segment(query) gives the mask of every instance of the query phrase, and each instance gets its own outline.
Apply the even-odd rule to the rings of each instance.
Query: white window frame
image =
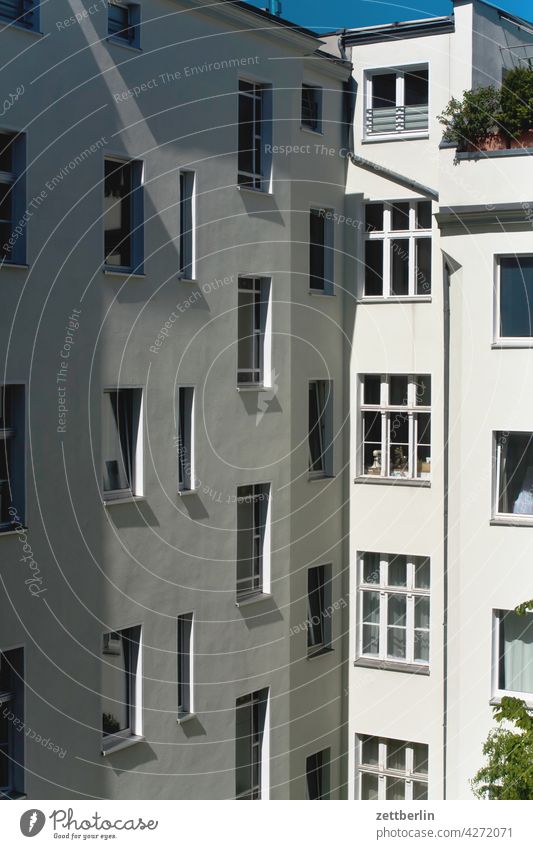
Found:
[[[335,211],[333,208],[325,207],[317,204],[310,207],[309,214],[309,294],[333,296],[335,292],[335,262],[334,231]],[[323,251],[323,283],[322,287],[316,287],[311,285],[313,277],[320,279],[319,275],[313,274],[312,261],[312,253],[314,247],[321,247]],[[324,223],[324,238],[323,245],[318,245],[311,242],[311,225],[313,215],[323,219]]]
[[[501,261],[507,259],[519,260],[524,259],[533,259],[533,253],[522,252],[513,254],[501,254],[495,255],[494,262],[494,283],[493,336],[494,344],[498,347],[506,347],[529,348],[533,347],[533,325],[530,336],[521,336],[517,337],[507,336],[502,336],[500,332],[501,321],[500,316],[501,292]]]
[[[196,229],[197,225],[196,214],[197,176],[195,171],[183,169],[179,173],[179,232],[180,236],[179,247],[179,277],[184,280],[192,281],[196,279]]]
[[[386,790],[387,778],[405,781],[405,801],[413,801],[413,783],[417,782],[426,785],[429,797],[429,748],[426,744],[422,744],[390,738],[378,737],[371,735],[357,735],[356,740],[356,798],[362,800],[362,777],[364,773],[378,776],[378,801],[386,801]],[[387,748],[389,743],[401,744],[406,746],[406,771],[387,768]],[[378,765],[367,765],[362,762],[362,749],[364,737],[373,737],[378,740],[379,749],[378,760]],[[425,745],[428,750],[428,773],[417,773],[413,772],[414,760],[413,745]]]
[[[137,420],[135,452],[133,460],[132,476],[133,480],[129,482],[130,486],[128,488],[113,490],[105,490],[102,480],[102,490],[104,503],[137,497],[142,497],[144,493],[144,469],[143,465],[144,451],[144,391],[142,387],[138,386],[116,386],[104,388],[104,395],[119,391],[132,391],[139,392],[139,404]],[[105,407],[108,415],[110,402],[106,402]],[[104,459],[102,455],[102,475],[104,470],[103,465]]]
[[[525,692],[508,689],[503,689],[500,687],[501,631],[502,619],[505,614],[514,612],[513,610],[493,609],[492,626],[492,697],[493,701],[498,702],[505,696],[512,697],[523,700],[529,708],[533,710],[533,692]],[[525,621],[528,614],[522,617]],[[533,618],[533,614],[529,614]]]
[[[145,173],[143,160],[126,159],[109,154],[104,154],[103,199],[102,232],[104,270],[109,273],[144,274],[144,179]],[[113,163],[119,166],[129,166],[131,170],[130,215],[130,229],[129,233],[130,247],[130,265],[122,266],[107,262],[107,257],[105,241],[106,227],[106,218],[105,171],[107,163]],[[120,203],[116,199],[115,204]]]
[[[270,780],[269,770],[270,758],[270,689],[267,687],[242,696],[237,699],[235,706],[235,715],[240,710],[248,708],[248,705],[237,705],[240,700],[248,699],[250,708],[256,705],[262,713],[262,721],[252,739],[250,744],[252,752],[250,763],[255,763],[259,770],[259,783],[250,787],[248,791],[243,791],[235,798],[240,800],[245,799],[259,799],[268,800]]]
[[[271,278],[263,276],[245,275],[240,275],[238,279],[237,306],[237,364],[236,371],[238,388],[270,388],[272,384],[272,285]],[[253,360],[249,367],[240,367],[239,363],[241,340],[239,329],[241,304],[241,294],[250,294],[251,291],[254,296],[254,303],[259,306],[259,310],[253,309],[253,325],[250,332],[246,338],[252,337],[251,344]],[[253,374],[254,380],[243,380],[242,375]],[[244,281],[253,283],[250,288],[243,285]]]
[[[177,448],[178,454],[177,471],[178,493],[182,494],[195,492],[196,473],[195,468],[195,418],[196,394],[195,387],[191,385],[180,385],[177,391]],[[180,473],[180,455],[182,451],[185,456],[185,463],[189,468],[184,469],[185,473],[182,481]],[[181,412],[181,404],[182,392],[184,397],[184,405],[185,421],[182,421]]]
[[[178,720],[195,714],[194,660],[195,656],[195,617],[194,610],[190,612],[179,614],[177,618],[177,642],[178,662],[177,666],[178,684]],[[183,628],[186,624],[186,620],[190,623],[189,627],[188,646],[188,682],[185,683],[188,690],[188,702],[184,707],[180,694],[180,677],[179,673],[180,667],[181,642],[183,637]]]
[[[12,798],[13,796],[24,792],[25,765],[24,728],[25,696],[25,682],[26,678],[25,659],[25,650],[23,646],[18,646],[14,648],[0,650],[1,655],[13,655],[20,652],[20,659],[19,668],[12,669],[12,689],[8,691],[0,691],[0,710],[5,710],[4,706],[9,705],[15,715],[15,719],[8,719],[8,734],[9,784],[0,787],[0,797]],[[15,728],[15,721],[21,727]],[[11,663],[10,657],[7,663]],[[16,658],[13,659],[16,665]]]
[[[371,202],[365,203],[364,210],[369,206],[383,205],[383,231],[365,229],[364,246],[366,256],[366,244],[371,241],[377,241],[383,244],[383,258],[382,295],[367,295],[365,291],[366,281],[366,267],[364,259],[361,289],[361,299],[371,301],[389,300],[393,301],[414,300],[430,300],[432,291],[432,267],[430,275],[429,286],[426,292],[420,294],[417,290],[419,273],[417,269],[417,242],[424,239],[428,239],[432,247],[432,228],[417,228],[417,208],[419,203],[431,202],[424,198],[402,200]],[[408,269],[408,293],[400,295],[392,293],[392,264],[393,243],[401,240],[408,240],[409,244]],[[409,226],[407,230],[392,230],[393,210],[394,206],[409,203]],[[426,279],[421,285],[426,286]]]
[[[510,430],[501,429],[493,432],[492,436],[493,450],[493,463],[492,488],[493,492],[492,507],[492,515],[494,520],[507,524],[533,526],[533,514],[524,514],[509,512],[499,512],[502,447],[502,441],[500,437],[506,438],[515,434],[519,434],[530,435],[533,439],[533,431],[528,431],[516,429]]]
[[[418,432],[418,414],[430,414],[430,430],[432,425],[431,414],[432,406],[416,405],[418,380],[433,379],[430,374],[378,374],[366,373],[359,376],[360,416],[359,414],[360,436],[358,443],[358,460],[359,476],[363,478],[400,480],[431,481],[431,458],[429,462],[430,470],[418,471],[417,462]],[[393,417],[395,413],[408,414],[408,466],[406,474],[398,475],[391,474],[390,463],[391,429],[394,425]],[[365,412],[381,414],[381,449],[381,462],[380,474],[375,475],[364,471],[364,447],[365,443],[364,420]],[[389,405],[389,393],[390,379],[394,377],[402,377],[408,379],[408,392],[406,403],[401,405]],[[366,376],[380,377],[380,404],[364,404],[364,380]],[[431,451],[431,443],[428,450]]]
[[[271,151],[272,143],[272,84],[250,77],[239,77],[237,90],[238,98],[237,131],[240,124],[240,102],[241,96],[250,98],[254,103],[253,134],[254,142],[259,141],[261,150],[260,161],[257,166],[255,149],[253,155],[253,166],[251,171],[243,170],[239,164],[240,150],[238,136],[237,140],[237,185],[241,188],[268,193],[272,192],[272,155]],[[255,103],[256,99],[261,99],[261,121],[257,122],[255,118]],[[253,86],[252,92],[241,91],[240,82]]]
[[[382,662],[388,666],[414,666],[429,670],[431,658],[431,562],[429,557],[405,555],[407,571],[406,578],[406,586],[396,587],[387,581],[389,562],[396,557],[402,555],[373,552],[368,552],[379,556],[379,580],[375,583],[364,583],[364,556],[367,552],[361,551],[357,553],[358,575],[357,621],[356,638],[356,660]],[[388,599],[390,595],[401,595],[406,597],[406,655],[404,659],[387,655],[388,637]],[[373,592],[380,595],[379,627],[379,638],[380,650],[378,654],[363,652],[363,601],[365,592]],[[415,603],[417,598],[425,598],[429,599],[430,615],[430,624],[428,628],[415,628]],[[428,661],[414,659],[415,631],[427,632],[429,644],[429,657]],[[416,567],[421,565],[424,561],[428,562],[430,573],[430,589],[417,588],[415,584]]]
[[[429,127],[431,112],[431,86],[430,63],[429,60],[410,64],[403,64],[399,67],[392,67],[364,68],[364,87],[365,95],[364,99],[363,130],[363,141],[370,140],[381,141],[406,137],[411,138],[427,138],[429,134]],[[370,113],[373,109],[372,105],[373,95],[373,78],[383,74],[396,74],[396,127],[395,131],[375,132],[369,129]],[[428,92],[427,123],[426,127],[409,130],[405,130],[405,90],[404,79],[406,73],[412,73],[426,68],[428,72]]]
[[[308,475],[310,479],[318,479],[326,477],[333,477],[334,435],[333,421],[334,417],[334,382],[330,380],[315,379],[309,381],[308,422],[308,438],[309,450]],[[312,432],[310,414],[310,399],[313,386],[317,401],[318,421],[317,428],[321,451],[320,457],[321,469],[314,469],[311,454],[311,442]],[[318,402],[321,396],[324,402],[322,410]],[[319,388],[319,384],[323,385],[323,393]]]
[[[304,80],[302,84],[301,93],[301,129],[310,132],[320,135],[322,134],[322,121],[323,99],[323,87],[310,81]],[[303,95],[304,89],[310,89],[316,92],[317,118],[315,128],[306,123],[304,123],[303,106]]]
[[[143,697],[143,656],[142,625],[134,625],[112,631],[107,631],[102,633],[102,661],[105,662],[105,653],[104,646],[106,636],[117,633],[121,635],[130,631],[128,638],[133,646],[130,651],[135,651],[134,665],[129,671],[128,704],[130,723],[129,727],[113,734],[104,735],[102,730],[102,752],[105,753],[118,747],[126,741],[142,737],[143,729],[142,717]],[[130,654],[130,663],[132,659]]]
[[[4,423],[8,426],[0,429],[0,452],[4,452],[9,474],[9,478],[5,481],[9,508],[13,508],[16,512],[12,514],[4,522],[0,522],[0,533],[10,531],[17,522],[24,523],[25,513],[25,448],[26,442],[25,399],[26,389],[24,384],[0,384],[0,420],[4,419],[9,416],[12,420]],[[2,408],[5,403],[9,407],[9,413]]]
[[[266,507],[264,511],[264,524],[259,528],[255,522],[255,515],[252,531],[252,550],[248,558],[253,562],[251,578],[238,578],[238,536],[237,540],[236,565],[236,599],[238,604],[256,596],[270,593],[271,523],[272,497],[272,488],[270,483],[259,483],[257,484],[246,484],[237,487],[237,520],[236,527],[239,534],[239,504],[246,502],[251,498],[261,506],[266,500]],[[239,584],[247,580],[251,580],[254,585],[251,589],[239,591]],[[243,495],[242,491],[246,489],[252,489],[251,495]],[[257,542],[258,557],[254,555],[254,546]]]

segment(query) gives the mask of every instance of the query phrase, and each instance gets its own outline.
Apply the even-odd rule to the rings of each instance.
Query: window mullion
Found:
[[[408,449],[409,461],[409,477],[412,478],[416,477],[416,434],[415,417],[413,412],[408,412],[408,437],[409,445]]]
[[[388,604],[388,593],[382,589],[380,591],[380,605],[379,638],[379,657],[381,661],[387,658],[387,626]]]
[[[412,593],[407,593],[406,616],[406,662],[411,663],[415,662],[414,661],[414,597]]]
[[[382,476],[390,477],[389,446],[390,413],[386,412],[382,412],[382,456],[381,460],[382,466]]]
[[[410,235],[409,240],[408,278],[408,292],[410,296],[414,296],[416,293],[416,281],[415,277],[416,257],[416,243],[414,235]]]

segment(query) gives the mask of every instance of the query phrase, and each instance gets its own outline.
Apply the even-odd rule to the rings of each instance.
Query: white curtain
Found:
[[[527,614],[523,616],[510,612],[505,615],[503,623],[504,689],[518,692],[533,693],[533,614]]]

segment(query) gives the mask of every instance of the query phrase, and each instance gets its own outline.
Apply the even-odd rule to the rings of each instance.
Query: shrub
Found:
[[[501,109],[499,120],[505,133],[513,138],[526,130],[533,128],[533,68],[529,66],[520,66],[509,71],[505,78],[501,92]]]
[[[453,97],[444,111],[437,119],[445,126],[444,140],[457,143],[459,150],[464,150],[469,146],[478,147],[483,140],[497,129],[501,104],[500,92],[493,85],[470,90],[464,91],[462,100]]]

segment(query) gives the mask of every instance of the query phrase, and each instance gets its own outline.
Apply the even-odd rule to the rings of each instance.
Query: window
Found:
[[[265,738],[268,697],[268,689],[264,689],[236,699],[236,755],[235,762],[236,798],[249,800],[262,798],[263,794],[262,790],[263,772],[262,763]]]
[[[261,84],[239,79],[238,182],[240,186],[266,191],[270,190],[271,152],[271,87]]]
[[[270,484],[256,484],[237,488],[237,600],[267,591],[268,586],[269,546],[269,516]]]
[[[26,210],[25,175],[25,136],[21,134],[0,133],[0,262],[5,263],[22,264],[26,263],[26,233],[27,225],[23,224],[16,233],[15,230],[18,224],[23,221]]]
[[[39,25],[38,20],[38,14],[39,4],[33,0],[0,0],[0,19],[4,21],[15,23],[28,29],[37,30]]]
[[[0,652],[0,798],[24,791],[24,736],[23,732],[24,724],[24,653],[22,647],[10,651]]]
[[[310,210],[310,250],[309,257],[310,287],[311,291],[329,295],[333,294],[334,286],[334,259],[333,236],[333,210],[315,208]]]
[[[108,9],[108,35],[114,40],[120,41],[135,47],[139,47],[140,41],[140,6],[137,4],[119,3],[114,0],[109,0]]]
[[[497,698],[509,695],[522,699],[531,704],[533,703],[533,613],[519,615],[512,611],[500,611],[495,612],[495,628],[494,632],[495,648],[495,659],[494,694]]]
[[[194,471],[194,387],[178,387],[178,492],[191,491],[194,487],[195,476]]]
[[[431,479],[431,442],[430,437],[431,415],[431,377],[427,375],[365,375],[362,379],[362,411],[361,432],[362,436],[361,471],[363,475],[394,478]]]
[[[122,630],[103,634],[102,657],[102,728],[104,749],[110,748],[122,739],[141,735],[141,686],[142,680],[140,643],[141,633],[140,625]]]
[[[533,256],[500,257],[498,261],[496,288],[497,295],[496,310],[497,320],[496,339],[531,339],[533,335]]]
[[[302,88],[301,117],[301,126],[316,132],[321,132],[322,104],[322,88],[303,83]]]
[[[314,477],[331,476],[333,472],[333,381],[320,380],[309,382],[309,474]]]
[[[364,297],[396,298],[400,297],[427,296],[431,294],[431,244],[432,210],[430,201],[399,202],[369,203],[365,205],[365,258]]]
[[[112,269],[133,270],[142,274],[143,248],[143,209],[142,166],[141,162],[122,162],[107,159],[105,163],[105,201],[104,220],[105,242],[105,264]]]
[[[331,646],[331,566],[320,565],[308,568],[308,591],[307,648],[310,656],[320,653]]]
[[[306,764],[307,796],[309,800],[322,800],[329,799],[330,771],[330,749],[328,748],[306,758]]]
[[[10,529],[14,523],[23,522],[24,518],[25,497],[24,440],[25,417],[24,406],[24,387],[15,385],[0,386],[0,531]]]
[[[357,653],[360,658],[429,666],[430,625],[430,564],[428,558],[364,552],[359,555],[359,585],[358,644]]]
[[[271,337],[270,282],[267,278],[248,278],[241,277],[238,282],[238,320],[237,383],[241,385],[249,384],[261,386],[270,385],[271,377],[270,357]]]
[[[142,389],[117,389],[104,391],[103,430],[103,487],[106,498],[118,498],[130,495],[142,495],[142,429],[141,425]]]
[[[495,514],[513,514],[516,520],[520,517],[533,517],[533,433],[527,432],[505,432],[496,432],[496,493]]]
[[[193,647],[193,613],[179,615],[177,622],[178,628],[178,649],[177,653],[178,663],[178,717],[183,717],[193,713],[192,669]]]
[[[358,798],[362,800],[428,800],[428,746],[424,744],[414,743],[363,735],[358,738]]]
[[[192,280],[195,276],[195,229],[196,225],[195,216],[196,209],[195,196],[195,172],[181,171],[179,176],[180,182],[180,230],[179,253],[179,269],[181,278]]]
[[[366,135],[415,134],[428,129],[429,79],[427,65],[416,68],[402,69],[389,69],[385,71],[375,71],[367,75],[366,90],[366,110],[365,123]]]

